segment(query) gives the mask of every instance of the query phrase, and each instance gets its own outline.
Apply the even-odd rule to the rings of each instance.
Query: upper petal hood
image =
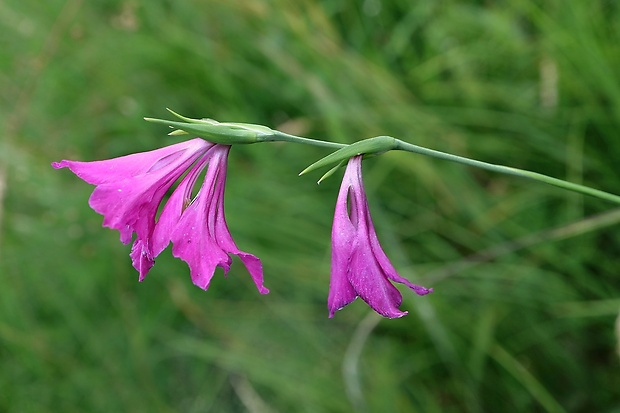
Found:
[[[51,164],[56,168],[67,167],[79,177],[89,183],[97,185],[89,200],[89,205],[97,212],[104,215],[103,226],[119,230],[123,244],[130,243],[133,231],[147,245],[147,240],[154,227],[154,221],[157,210],[165,193],[173,184],[212,144],[201,139],[195,139],[152,151],[129,155],[108,160],[90,162],[66,161]]]
[[[65,160],[58,162],[53,162],[52,166],[57,169],[67,167],[80,178],[90,184],[97,185],[118,181],[145,174],[158,172],[165,175],[169,173],[186,160],[204,152],[213,144],[202,139],[197,138],[151,151],[132,154],[107,160],[86,162]]]

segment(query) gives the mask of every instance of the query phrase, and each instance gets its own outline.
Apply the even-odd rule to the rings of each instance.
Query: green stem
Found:
[[[620,204],[620,196],[609,193],[589,187],[569,182],[538,173],[530,171],[484,162],[459,156],[414,145],[398,139],[394,139],[392,147],[388,149],[401,150],[450,161],[491,171],[533,180],[551,185],[575,192],[592,196]],[[333,149],[341,149],[349,145],[306,138],[288,134],[279,131],[275,131],[270,135],[260,136],[259,141],[281,141],[297,143]]]
[[[381,136],[357,142],[349,145],[301,137],[271,129],[265,126],[240,123],[220,123],[212,120],[187,118],[169,110],[176,116],[185,122],[177,122],[158,119],[144,118],[148,121],[164,124],[203,137],[212,142],[226,144],[242,143],[246,144],[258,142],[272,142],[279,141],[303,144],[337,150],[335,152],[309,166],[301,174],[331,164],[337,164],[353,156],[361,154],[374,154],[392,150],[401,150],[459,163],[501,173],[530,179],[572,191],[596,197],[620,204],[620,196],[534,172],[479,161],[414,145],[388,136]]]
[[[314,146],[327,148],[332,149],[340,149],[348,145],[332,142],[324,141],[313,139],[301,137],[274,130],[274,134],[260,136],[256,139],[260,142],[267,142],[282,141],[287,142],[304,144]]]
[[[484,162],[458,156],[418,146],[396,139],[396,143],[393,149],[407,151],[445,160],[451,161],[496,172],[530,179],[545,183],[565,189],[603,199],[620,204],[620,196],[585,186],[568,182],[563,180],[551,177],[538,173]]]

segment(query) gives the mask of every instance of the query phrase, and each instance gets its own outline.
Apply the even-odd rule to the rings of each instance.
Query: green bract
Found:
[[[378,136],[353,143],[353,144],[344,147],[319,160],[304,169],[299,175],[302,175],[320,168],[343,162],[354,156],[361,155],[379,154],[391,150],[396,149],[396,139],[389,136]],[[334,171],[329,171],[319,182],[329,176]]]
[[[236,144],[247,144],[259,142],[260,139],[274,134],[273,130],[265,126],[252,124],[240,123],[223,123],[210,119],[194,119],[183,116],[169,109],[167,110],[184,122],[173,121],[151,118],[145,118],[146,121],[167,125],[177,129],[169,134],[171,135],[194,134],[211,142],[216,143],[229,145]]]

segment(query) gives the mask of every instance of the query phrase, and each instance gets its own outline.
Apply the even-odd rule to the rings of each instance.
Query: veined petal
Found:
[[[252,254],[242,251],[238,248],[231,235],[227,225],[224,210],[224,200],[225,186],[227,171],[227,159],[229,147],[224,146],[212,159],[213,165],[219,172],[216,177],[215,187],[213,194],[214,199],[212,201],[209,208],[209,225],[219,246],[228,253],[238,256],[245,266],[249,273],[258,290],[262,294],[266,294],[270,292],[264,285],[264,280],[262,263],[260,259]]]
[[[121,241],[126,244],[132,241],[133,232],[137,235],[130,254],[133,266],[139,271],[141,281],[153,265],[154,259],[161,251],[153,252],[151,238],[155,225],[155,218],[160,204],[165,194],[185,171],[214,144],[200,139],[194,139],[151,151],[129,155],[108,160],[90,162],[64,161],[52,163],[53,168],[67,167],[79,177],[87,182],[96,186],[89,200],[89,206],[104,216],[103,226],[119,230]]]
[[[150,151],[133,154],[106,160],[87,162],[64,160],[52,163],[53,167],[57,169],[67,167],[80,178],[90,184],[97,185],[126,179],[148,173],[154,173],[163,169],[165,170],[160,172],[163,176],[180,163],[184,163],[182,158],[206,151],[213,143],[197,138]]]
[[[131,241],[133,232],[137,232],[139,238],[145,240],[149,236],[148,231],[154,227],[154,219],[159,205],[166,191],[173,182],[162,181],[159,177],[146,175],[139,178],[142,179],[131,178],[120,181],[98,185],[89,198],[89,204],[92,209],[104,216],[103,226],[119,230],[121,240],[125,245]]]
[[[191,204],[191,196],[192,190],[200,173],[204,170],[209,160],[209,151],[192,168],[175,189],[165,204],[154,229],[152,239],[152,249],[155,256],[162,252],[168,245],[171,239],[171,235],[179,221],[185,208]]]
[[[202,223],[205,217],[198,204],[193,204],[186,209],[172,234],[171,238],[173,245],[172,252],[175,257],[180,258],[186,262],[190,269],[190,273],[193,283],[204,290],[208,289],[211,280],[217,266],[222,267],[226,273],[229,270],[232,260],[217,244],[214,239],[209,236],[207,228]]]
[[[187,206],[181,215],[170,237],[173,244],[172,252],[174,256],[183,260],[189,265],[191,278],[194,284],[203,289],[207,290],[217,266],[222,267],[226,273],[229,269],[232,261],[226,252],[219,247],[209,226],[209,208],[213,200],[215,177],[219,172],[212,163],[213,151],[209,151],[209,164],[204,181],[193,203]]]
[[[64,161],[52,164],[56,168],[67,167],[79,177],[89,183],[97,185],[89,200],[89,205],[97,212],[104,215],[103,226],[119,230],[122,242],[126,244],[130,242],[134,231],[146,246],[155,224],[154,220],[157,210],[165,193],[172,185],[212,144],[201,139],[195,139],[155,150],[108,160],[89,162]]]
[[[173,246],[172,252],[174,256],[182,259],[188,263],[193,283],[206,290],[214,274],[215,269],[218,265],[227,273],[232,262],[229,253],[238,255],[250,273],[259,291],[264,294],[269,291],[263,285],[262,263],[257,257],[239,250],[233,241],[225,221],[223,204],[228,151],[231,147],[224,145],[216,145],[207,154],[209,164],[204,182],[192,203],[188,205],[182,213],[170,235]],[[179,199],[184,197],[180,194],[175,197],[171,210],[179,211]],[[165,220],[177,215],[171,212],[171,217],[164,216],[164,210],[162,214]],[[157,241],[159,247],[159,233]],[[188,178],[188,182],[193,178]]]

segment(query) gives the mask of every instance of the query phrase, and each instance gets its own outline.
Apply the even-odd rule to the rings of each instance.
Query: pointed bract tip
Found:
[[[197,119],[189,118],[177,113],[171,109],[169,108],[167,108],[165,109],[178,118],[186,122],[191,123],[204,123],[204,121]]]
[[[181,115],[177,113],[171,109],[167,107],[166,110],[175,116],[181,119],[183,119],[185,118]]]
[[[344,160],[340,162],[337,165],[332,168],[321,177],[317,182],[317,184],[319,184],[323,181],[331,176],[343,165],[345,161]]]

